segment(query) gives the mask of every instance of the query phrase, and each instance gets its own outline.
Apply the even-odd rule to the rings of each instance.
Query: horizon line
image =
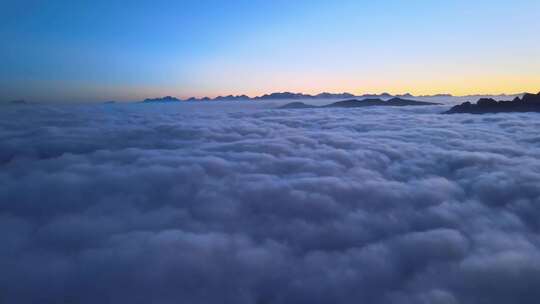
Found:
[[[184,95],[161,95],[150,97],[146,97],[143,99],[148,99],[170,97],[186,100],[194,98],[197,99],[202,99],[206,98],[215,99],[219,97],[227,97],[234,96],[232,97],[246,96],[252,99],[258,98],[274,94],[291,94],[311,96],[315,97],[315,96],[323,94],[339,95],[340,94],[349,94],[355,97],[370,96],[379,96],[383,95],[396,96],[401,96],[410,95],[414,97],[434,97],[448,95],[446,96],[457,97],[482,96],[507,96],[522,95],[528,93],[536,94],[537,92],[524,91],[517,93],[483,93],[459,94],[454,94],[446,92],[442,93],[424,94],[415,95],[409,92],[401,93],[389,93],[389,91],[385,91],[378,93],[359,93],[357,94],[345,91],[323,91],[319,93],[309,93],[284,90],[286,91],[277,91],[253,95],[239,93],[237,94],[223,94],[201,95],[188,96]]]
[[[68,101],[73,99],[68,98],[55,101],[40,101],[39,99],[31,98],[32,99],[24,98],[7,99],[1,102],[6,102],[21,101],[33,103],[84,103],[107,102],[113,101],[116,102],[135,102],[153,99],[158,99],[170,97],[183,101],[187,101],[191,99],[200,101],[204,99],[215,100],[220,100],[217,98],[238,97],[246,97],[249,99],[259,99],[265,96],[269,96],[273,94],[291,94],[315,97],[322,94],[329,94],[334,95],[347,94],[354,95],[350,98],[358,97],[373,96],[381,96],[386,95],[394,97],[400,97],[408,95],[416,98],[451,97],[458,98],[484,96],[516,96],[528,93],[535,94],[539,92],[525,91],[517,93],[476,93],[461,95],[455,95],[451,93],[444,93],[424,94],[416,95],[408,92],[395,94],[384,91],[380,93],[360,93],[356,94],[345,91],[341,92],[324,91],[316,94],[290,91],[277,91],[273,92],[254,95],[243,94],[199,95],[186,97],[179,95],[170,95],[166,94],[148,97],[149,96],[133,98],[96,98],[91,101],[79,101],[81,102]]]

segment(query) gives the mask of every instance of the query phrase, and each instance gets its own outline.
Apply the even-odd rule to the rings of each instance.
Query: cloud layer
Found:
[[[457,115],[438,115],[445,107],[386,109],[338,109],[280,110],[190,105],[115,105],[107,106],[45,106],[4,108],[0,114],[0,300],[4,303],[476,303],[537,303],[540,296],[540,159],[539,114]]]

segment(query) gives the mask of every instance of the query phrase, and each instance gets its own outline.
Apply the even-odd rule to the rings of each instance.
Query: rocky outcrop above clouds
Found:
[[[445,113],[446,114],[466,113],[475,114],[495,113],[510,112],[540,112],[540,93],[536,94],[525,93],[522,98],[516,96],[513,100],[507,101],[497,101],[492,98],[480,98],[475,105],[470,102],[466,102],[459,105],[455,106]]]

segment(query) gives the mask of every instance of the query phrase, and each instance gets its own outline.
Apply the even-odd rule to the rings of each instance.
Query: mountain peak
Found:
[[[525,93],[522,98],[516,97],[510,101],[497,101],[492,98],[480,98],[475,105],[470,102],[465,102],[460,105],[455,106],[443,114],[467,113],[474,114],[494,113],[513,112],[540,112],[540,93],[536,94]]]
[[[166,97],[156,98],[148,98],[143,101],[143,102],[147,103],[164,102],[177,102],[181,101],[181,100],[175,97],[169,96],[164,96]]]

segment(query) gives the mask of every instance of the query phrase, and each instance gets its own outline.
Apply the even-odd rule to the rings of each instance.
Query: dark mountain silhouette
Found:
[[[392,95],[388,93],[376,94],[365,94],[358,96],[348,93],[331,93],[325,92],[314,95],[301,93],[285,92],[277,92],[255,97],[250,97],[246,95],[238,95],[218,96],[214,98],[204,97],[200,98],[192,97],[183,100],[172,96],[168,96],[157,98],[149,98],[143,101],[146,103],[156,103],[187,101],[191,102],[206,101],[268,101],[291,100],[306,100],[329,99],[358,99],[363,100],[372,99],[389,100],[393,98],[397,98],[408,99],[416,97],[409,93],[398,95]],[[429,98],[434,97],[454,97],[450,94],[438,94],[436,95],[424,95],[419,97]],[[480,95],[472,95],[469,97],[487,97]],[[522,96],[520,95],[507,95],[510,96]]]
[[[315,95],[306,94],[302,93],[282,92],[275,93],[267,94],[264,95],[247,99],[254,100],[299,100],[322,99],[350,99],[358,97],[364,99],[371,98],[375,98],[388,99],[394,97],[394,96],[388,93],[376,94],[365,94],[361,96],[357,96],[353,94],[349,93],[331,93],[325,92]],[[410,94],[406,93],[408,94],[397,96],[400,97],[415,97]]]
[[[373,99],[377,98],[384,99],[382,98],[386,99],[394,97],[396,97],[390,94],[385,92],[386,93],[378,94],[364,94],[359,96],[355,96],[353,97],[358,97],[362,99]]]
[[[481,98],[486,98],[505,97],[511,98],[514,97],[520,97],[528,93],[524,92],[523,93],[511,94],[471,94],[462,96],[460,97],[476,98],[480,99]]]
[[[312,97],[323,99],[328,99],[337,98],[341,99],[350,98],[354,98],[355,96],[355,95],[348,93],[337,93],[339,94],[323,92]]]
[[[403,99],[396,97],[386,101],[381,99],[374,99],[372,98],[359,100],[355,99],[340,101],[330,104],[322,106],[316,106],[310,105],[300,102],[296,102],[290,103],[280,107],[280,109],[291,109],[314,108],[356,108],[360,107],[383,106],[411,106],[440,105],[437,103],[425,102]]]
[[[510,112],[540,112],[540,93],[536,94],[525,93],[522,98],[516,97],[510,101],[497,101],[492,98],[480,98],[475,105],[470,102],[466,102],[456,106],[445,112],[442,114],[468,113],[473,114],[495,113]]]
[[[405,94],[396,95],[396,97],[403,98],[414,98],[414,96],[413,95],[409,93],[405,93]]]
[[[350,99],[358,97],[350,93],[331,93],[325,92],[315,95],[301,93],[283,92],[274,92],[276,93],[266,94],[261,96],[253,97],[253,98],[246,95],[238,95],[218,96],[214,98],[205,97],[201,98],[191,97],[187,99],[183,100],[171,96],[167,96],[158,98],[149,98],[143,101],[146,103],[156,103],[186,101],[194,102],[197,101],[259,101],[269,100],[273,101],[280,100],[299,100],[322,99]],[[394,97],[394,96],[387,93],[384,93],[379,95],[375,94],[366,94],[360,97],[364,99],[369,98],[381,98],[388,99]],[[400,95],[400,97],[414,97],[408,93],[404,95]]]
[[[236,96],[232,95],[227,95],[229,96],[219,96],[215,98],[214,99],[214,100],[223,101],[231,101],[246,100],[250,100],[250,97],[246,95],[240,95]]]
[[[358,100],[356,99],[341,101],[325,106],[326,107],[354,107],[377,106],[403,106],[426,105],[438,105],[437,103],[423,102],[418,101],[410,100],[395,97],[388,100],[383,100],[378,98],[376,99],[370,99]]]
[[[164,96],[166,97],[156,98],[148,98],[143,101],[145,103],[161,103],[176,102],[180,102],[181,100],[177,98],[170,96]]]
[[[420,95],[417,97],[426,98],[432,98],[436,97],[434,98],[441,97],[455,97],[451,94],[437,94],[433,95]]]
[[[306,104],[302,102],[292,102],[278,108],[283,109],[298,109],[313,108],[317,108],[320,106],[315,106]]]
[[[276,93],[268,94],[261,96],[253,98],[255,100],[297,100],[320,99],[336,99],[357,98],[366,99],[370,98],[389,99],[395,97],[408,97],[410,98],[415,97],[408,93],[404,95],[395,96],[388,93],[376,94],[366,94],[359,96],[354,95],[350,93],[328,93],[326,92],[315,95],[312,95],[300,93],[282,92],[284,93]]]
[[[311,95],[300,93],[282,92],[284,93],[275,93],[267,94],[257,97],[253,98],[256,100],[271,100],[290,99],[306,99],[313,98],[313,96]]]

